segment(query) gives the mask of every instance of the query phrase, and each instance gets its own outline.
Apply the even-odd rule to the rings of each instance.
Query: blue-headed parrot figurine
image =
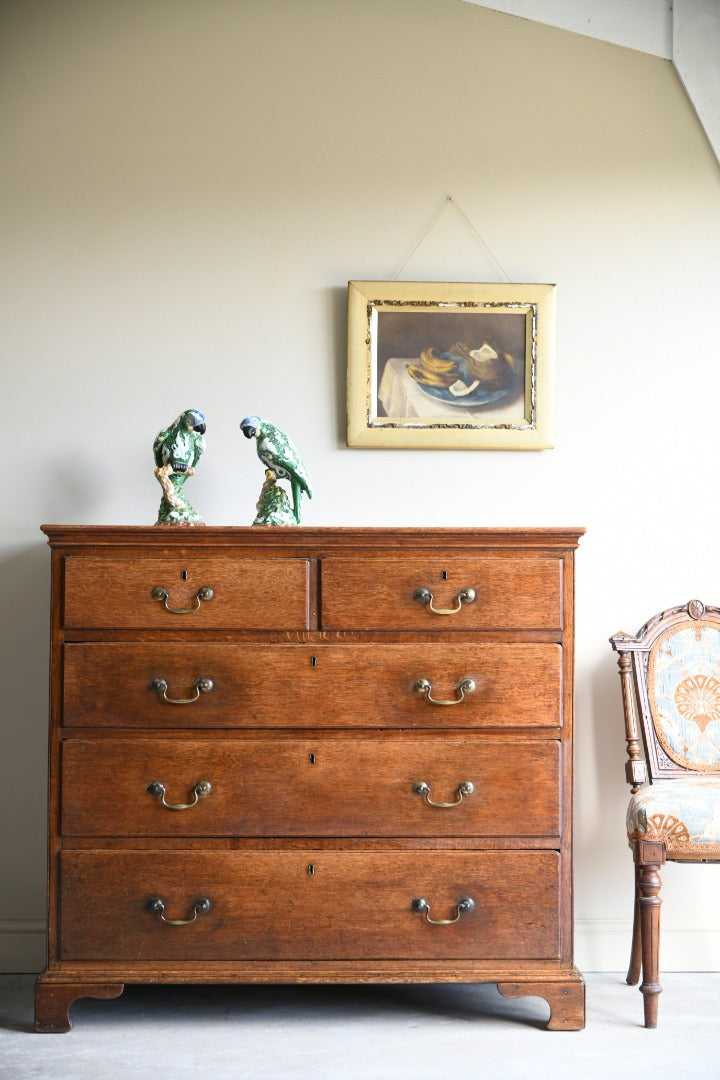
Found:
[[[205,450],[205,439],[206,423],[204,414],[195,408],[184,412],[167,428],[158,433],[153,444],[153,452],[155,463],[155,474],[162,487],[163,493],[156,524],[189,525],[203,524],[202,520],[189,501],[183,487],[188,477],[193,475],[199,460]]]

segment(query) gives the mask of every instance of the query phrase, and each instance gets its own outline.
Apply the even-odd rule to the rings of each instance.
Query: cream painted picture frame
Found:
[[[423,449],[482,449],[537,450],[553,447],[555,318],[556,286],[552,284],[454,283],[378,281],[349,281],[348,290],[347,443],[349,447]]]

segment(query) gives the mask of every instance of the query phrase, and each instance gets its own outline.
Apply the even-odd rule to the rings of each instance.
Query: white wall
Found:
[[[152,523],[159,499],[149,451],[154,433],[186,407],[200,407],[208,416],[208,454],[189,491],[209,524],[248,524],[262,475],[236,424],[248,411],[268,415],[294,434],[317,491],[304,520],[316,525],[586,525],[578,561],[576,914],[580,965],[619,969],[627,960],[632,870],[624,838],[624,743],[615,662],[606,639],[620,628],[633,631],[655,610],[696,597],[720,603],[718,556],[717,324],[720,233],[720,171],[670,62],[451,0],[218,0],[26,1],[0,11],[0,108],[4,153],[0,182],[0,303],[6,468],[0,563],[3,673],[0,772],[0,948],[6,969],[40,966],[43,918],[48,558],[39,523]],[[536,453],[363,451],[344,448],[345,295],[348,278],[389,278],[447,193],[455,196],[513,280],[558,282],[557,449]],[[665,967],[720,966],[720,942],[713,932],[720,880],[718,868],[669,867],[665,874]],[[406,279],[493,280],[496,272],[457,217],[447,212],[403,272]]]

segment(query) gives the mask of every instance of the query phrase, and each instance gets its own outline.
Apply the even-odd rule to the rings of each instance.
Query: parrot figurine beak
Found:
[[[240,427],[246,438],[250,439],[256,436],[256,424],[253,417],[248,417],[241,422]]]
[[[206,426],[205,417],[203,413],[196,409],[192,409],[187,411],[184,415],[188,430],[191,430],[203,436],[206,431]]]

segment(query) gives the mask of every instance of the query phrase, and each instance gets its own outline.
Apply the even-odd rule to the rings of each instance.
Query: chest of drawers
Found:
[[[549,1001],[551,1028],[576,1029],[584,1024],[584,987],[572,956],[573,561],[580,530],[45,527],[53,555],[49,815],[49,944],[47,968],[36,983],[36,1029],[68,1031],[70,1006],[80,996],[116,997],[127,983],[275,983],[495,982],[506,997],[537,995]]]

